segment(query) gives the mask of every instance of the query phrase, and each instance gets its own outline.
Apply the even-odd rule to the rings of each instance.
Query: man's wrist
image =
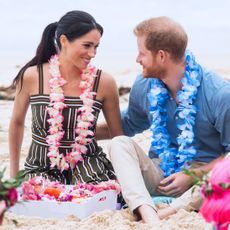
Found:
[[[207,175],[207,172],[201,169],[197,168],[191,170],[195,173],[194,174],[199,178],[202,178],[206,173]]]

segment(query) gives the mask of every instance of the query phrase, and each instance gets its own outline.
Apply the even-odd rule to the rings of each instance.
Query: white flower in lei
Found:
[[[193,129],[195,122],[196,108],[193,104],[197,94],[197,90],[200,84],[199,75],[199,66],[196,62],[194,57],[190,51],[186,51],[185,57],[186,65],[184,76],[181,81],[182,85],[182,89],[177,94],[177,99],[179,103],[177,109],[178,114],[182,121],[177,127],[180,131],[180,132],[177,138],[178,149],[169,147],[171,142],[169,134],[166,127],[167,119],[166,111],[164,106],[169,97],[168,92],[161,80],[155,78],[151,80],[151,88],[148,94],[148,99],[150,103],[150,111],[152,118],[152,123],[150,129],[152,132],[152,136],[151,149],[157,154],[161,161],[160,166],[164,173],[164,176],[168,176],[185,168],[187,165],[193,158],[196,153],[196,149],[191,145],[195,139]]]
[[[62,121],[63,123],[64,118],[62,114],[62,110],[67,106],[64,103],[64,93],[62,87],[66,82],[62,77],[60,73],[59,69],[58,54],[51,57],[49,64],[49,70],[50,76],[49,85],[51,93],[50,94],[50,103],[48,108],[47,106],[47,111],[50,117],[47,122],[50,124],[49,130],[49,134],[46,139],[46,140],[49,145],[49,149],[48,156],[51,162],[51,167],[57,167],[61,171],[68,170],[70,166],[73,170],[78,162],[83,160],[82,154],[86,154],[87,150],[86,145],[92,141],[91,137],[95,134],[88,128],[92,126],[92,124],[95,118],[94,118],[92,106],[93,106],[94,102],[93,98],[96,93],[92,92],[93,84],[96,74],[96,70],[94,66],[88,65],[86,69],[81,73],[81,78],[80,85],[81,93],[80,97],[84,105],[77,111],[81,113],[77,117],[77,124],[75,128],[76,137],[74,142],[71,146],[73,150],[65,156],[59,152],[60,143],[64,135],[63,126]]]

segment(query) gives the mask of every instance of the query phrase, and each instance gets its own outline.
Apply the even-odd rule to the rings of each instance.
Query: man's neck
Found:
[[[161,79],[167,87],[171,96],[176,100],[176,96],[178,91],[181,90],[182,87],[181,80],[182,79],[184,75],[185,67],[184,63],[180,63],[172,65],[168,68],[168,70],[163,78]]]

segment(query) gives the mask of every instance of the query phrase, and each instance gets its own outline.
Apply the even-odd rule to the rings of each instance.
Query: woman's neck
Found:
[[[81,71],[69,61],[66,59],[62,58],[61,54],[59,57],[59,64],[60,62],[59,69],[61,74],[64,79],[68,82],[76,81],[77,79],[81,79],[80,78]]]

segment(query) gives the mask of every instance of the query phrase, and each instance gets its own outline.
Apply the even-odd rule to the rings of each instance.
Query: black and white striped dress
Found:
[[[77,164],[76,169],[61,172],[55,168],[50,169],[50,161],[47,155],[49,146],[46,141],[46,137],[48,134],[49,125],[47,121],[49,117],[46,109],[49,104],[49,95],[43,93],[43,75],[42,66],[39,69],[39,95],[31,95],[30,101],[32,113],[32,141],[27,158],[26,157],[25,168],[26,172],[31,177],[37,175],[41,175],[52,180],[58,180],[62,183],[67,184],[74,184],[78,182],[93,183],[97,183],[111,179],[115,179],[114,171],[110,162],[106,157],[105,153],[103,153],[102,148],[97,145],[95,138],[93,138],[91,143],[87,145],[88,150],[86,155],[84,157],[84,161]],[[63,127],[65,134],[61,142],[61,145],[59,151],[65,155],[72,150],[71,144],[74,143],[76,122],[76,115],[78,114],[78,110],[82,105],[82,100],[78,97],[67,97],[66,95],[64,103],[68,106],[63,109],[63,117],[64,115]],[[102,102],[94,98],[95,102],[93,106],[95,120],[91,129],[95,134],[96,124],[97,120],[102,107]],[[97,92],[101,71],[98,69],[94,84],[93,91]]]

